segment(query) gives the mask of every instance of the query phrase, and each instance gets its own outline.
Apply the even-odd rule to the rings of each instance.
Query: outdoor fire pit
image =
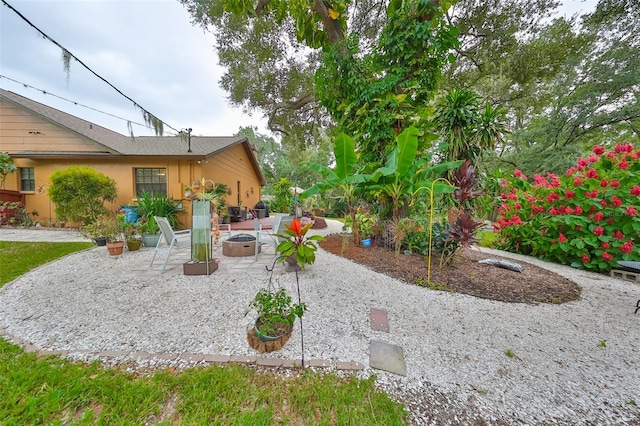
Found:
[[[223,250],[223,255],[229,257],[238,257],[251,256],[255,254],[256,242],[255,236],[248,234],[239,234],[222,242]],[[260,247],[258,247],[258,252],[260,252]]]

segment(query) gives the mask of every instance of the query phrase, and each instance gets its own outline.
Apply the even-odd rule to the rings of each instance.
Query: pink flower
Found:
[[[577,168],[573,167],[572,167],[567,170],[566,175],[568,177],[572,176],[577,170]]]
[[[598,222],[602,220],[604,218],[604,214],[601,212],[597,212],[594,216],[594,220]]]
[[[610,247],[610,243],[606,242],[602,242],[601,247],[605,249],[609,249]]]
[[[604,230],[603,230],[602,226],[598,226],[593,230],[593,234],[595,234],[597,236],[602,236],[604,234]]]
[[[567,242],[567,238],[562,234],[560,234],[558,238],[558,241],[561,243]]]
[[[593,147],[593,153],[597,155],[600,155],[604,153],[605,152],[605,148],[603,146],[599,146],[597,145]]]
[[[519,169],[515,169],[514,172],[514,176],[517,178],[523,179],[527,179],[527,178]]]
[[[630,239],[623,244],[623,245],[619,247],[620,251],[624,253],[630,253],[633,251],[633,247],[634,247],[633,243]]]
[[[633,195],[640,196],[640,186],[636,184],[636,186],[635,184],[631,190],[630,189],[630,194]]]
[[[583,181],[579,178],[575,178],[573,184],[573,185],[577,187],[582,185],[583,183]]]
[[[612,179],[609,184],[611,187],[616,188],[620,187],[620,182],[614,179]]]
[[[587,171],[586,176],[593,179],[599,179],[599,176],[597,172],[594,168],[591,168]]]
[[[514,205],[514,209],[518,210],[522,209],[522,207],[520,203],[518,202],[517,201]]]
[[[603,207],[607,207],[608,205],[608,204],[605,199],[602,199],[600,202],[601,206]]]
[[[612,201],[615,206],[618,207],[621,205],[622,205],[623,201],[618,197],[615,195],[612,196]]]
[[[605,251],[602,255],[602,259],[605,261],[610,261],[614,258],[613,257],[612,255]]]
[[[615,239],[619,240],[623,240],[625,237],[623,233],[620,231],[618,230],[614,232],[613,237]]]
[[[625,170],[629,168],[630,167],[628,162],[624,159],[618,164],[618,168],[621,170]]]
[[[603,187],[604,188],[608,186],[608,183],[606,179],[602,179],[600,183],[600,187]]]
[[[635,207],[631,206],[630,206],[625,210],[625,214],[629,216],[637,216],[637,212],[638,213]]]
[[[578,215],[582,213],[583,211],[582,207],[580,206],[576,206],[574,210],[574,213]]]
[[[585,263],[589,263],[590,261],[590,260],[589,256],[585,253],[583,253],[582,256],[582,262]]]

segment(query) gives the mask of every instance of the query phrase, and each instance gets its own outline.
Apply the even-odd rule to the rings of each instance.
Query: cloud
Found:
[[[219,88],[218,81],[222,74],[213,46],[213,35],[203,32],[202,28],[192,26],[190,16],[176,0],[128,1],[40,1],[12,0],[11,4],[36,26],[70,51],[97,73],[150,112],[177,129],[189,127],[198,135],[232,135],[242,126],[258,125],[262,132],[266,132],[265,120],[260,117],[251,117],[229,106],[226,101],[226,93]],[[141,114],[124,98],[72,59],[69,83],[64,72],[60,49],[41,36],[7,7],[0,8],[0,74],[46,91],[135,122],[142,122]],[[55,98],[6,79],[0,79],[1,87],[119,132],[127,134],[127,122]],[[151,134],[148,130],[134,127],[136,135]]]

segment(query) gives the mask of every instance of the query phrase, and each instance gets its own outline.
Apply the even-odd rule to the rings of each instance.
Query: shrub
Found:
[[[115,201],[117,194],[116,181],[87,166],[72,166],[65,169],[57,170],[50,177],[51,186],[48,191],[52,202],[56,204],[55,212],[59,220],[68,220],[86,225],[95,222],[100,218],[108,214],[108,210],[103,203]]]
[[[502,203],[499,212],[496,228],[500,233],[495,246],[506,250],[535,256],[547,260],[602,272],[606,272],[617,266],[617,260],[640,261],[640,255],[636,247],[640,244],[640,219],[638,215],[640,200],[640,150],[636,150],[630,143],[616,145],[614,149],[608,152],[602,146],[594,146],[591,156],[577,159],[577,166],[569,168],[563,177],[548,173],[546,176],[534,175],[533,184],[517,169],[511,181],[503,181]]]

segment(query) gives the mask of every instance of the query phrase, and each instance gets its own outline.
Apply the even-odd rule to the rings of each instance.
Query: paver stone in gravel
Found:
[[[390,372],[399,375],[406,376],[406,367],[404,361],[403,351],[401,347],[373,340],[370,343],[370,367]]]
[[[389,324],[388,319],[387,313],[386,311],[374,308],[370,308],[371,328],[377,331],[390,332]]]

